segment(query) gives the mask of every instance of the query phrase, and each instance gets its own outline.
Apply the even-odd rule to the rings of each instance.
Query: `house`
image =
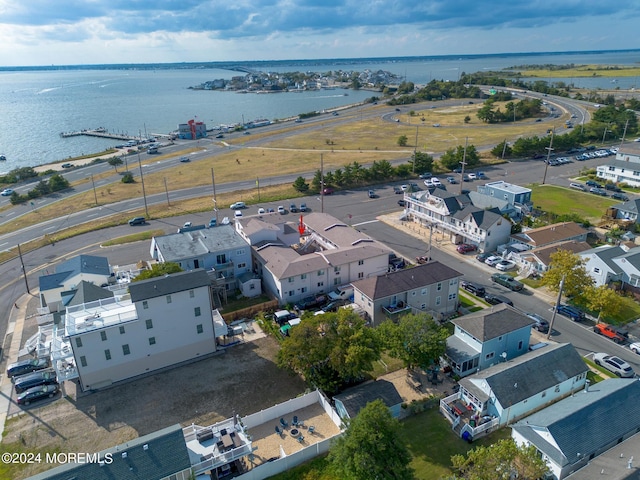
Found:
[[[406,208],[404,213],[408,219],[429,228],[436,228],[449,235],[452,242],[456,244],[463,243],[475,244],[482,251],[492,251],[499,245],[507,242],[511,229],[511,222],[503,218],[497,209],[485,209],[472,205],[469,196],[455,193],[436,188],[405,195]]]
[[[463,274],[437,261],[433,261],[422,265],[352,282],[354,293],[354,302],[365,311],[374,326],[379,324],[386,319],[396,319],[403,314],[423,312],[431,314],[437,320],[457,310],[458,302],[459,279]]]
[[[569,240],[555,243],[530,250],[525,246],[518,248],[521,244],[512,244],[507,247],[510,252],[509,258],[514,261],[526,272],[544,273],[548,270],[551,262],[551,255],[560,250],[565,250],[577,254],[593,248],[587,242],[581,241]]]
[[[454,374],[463,377],[505,361],[522,355],[528,351],[531,327],[535,322],[519,311],[505,304],[499,304],[491,308],[450,320],[454,327],[454,334],[448,337],[445,356]]]
[[[509,424],[582,389],[585,384],[588,367],[571,344],[550,344],[543,347],[497,364],[470,376],[460,379],[460,391],[440,401],[440,410],[462,435],[467,431],[467,437],[476,438],[489,429]]]
[[[598,178],[615,183],[624,183],[630,186],[635,187],[640,186],[640,144],[637,142],[629,142],[621,145],[614,159],[608,160],[606,164],[596,167],[596,174]]]
[[[586,241],[589,231],[574,222],[563,222],[524,231],[511,235],[510,244],[519,244],[530,250],[558,243],[572,240],[580,242]]]
[[[237,233],[232,225],[221,225],[214,228],[181,229],[181,232],[152,237],[150,249],[150,256],[160,262],[173,262],[178,264],[183,270],[204,269],[227,291],[233,292],[255,278],[251,273],[251,250],[244,239]],[[261,292],[258,280],[258,288],[243,290],[245,296],[258,296]],[[244,284],[239,280],[244,274],[250,274]]]
[[[50,312],[64,310],[64,308],[61,296],[62,292],[75,290],[80,282],[84,281],[100,286],[115,282],[115,278],[113,274],[107,258],[103,257],[88,255],[79,255],[61,263],[55,267],[55,273],[43,275],[39,277],[40,300],[41,307],[48,307]]]
[[[181,426],[177,424],[96,453],[83,454],[77,463],[70,462],[30,477],[26,480],[65,480],[76,479],[93,480],[104,479],[135,480],[139,479],[152,480],[191,480],[191,463]]]
[[[298,225],[297,243],[289,244],[290,234],[284,225],[277,226],[272,223],[255,219],[238,221],[236,226],[250,241],[253,251],[254,269],[262,278],[264,288],[277,297],[281,304],[293,303],[307,296],[319,293],[326,293],[342,285],[358,280],[380,275],[388,271],[388,267],[390,250],[370,237],[327,214],[313,212],[302,217],[302,223]]]
[[[83,391],[101,389],[117,382],[162,368],[203,357],[216,351],[216,338],[212,309],[209,277],[204,270],[199,269],[131,283],[128,294],[67,307],[64,322],[54,325],[51,354],[54,366],[60,378],[69,380],[77,378]]]
[[[622,282],[624,289],[629,289],[635,292],[638,292],[640,288],[640,247],[636,247],[612,259],[613,263],[617,265],[621,270],[619,278]]]
[[[516,212],[516,216],[520,217],[529,213],[533,205],[531,199],[531,189],[503,181],[497,181],[493,182],[489,182],[483,185],[477,187],[477,193],[489,197],[506,201],[509,207]],[[480,207],[475,201],[475,197],[470,195],[474,201],[474,205]]]
[[[616,204],[609,208],[615,212],[615,219],[627,220],[636,223],[640,223],[640,218],[639,214],[640,210],[640,198],[635,198],[622,203]],[[640,168],[640,163],[637,167]],[[640,181],[640,177],[638,180]]]
[[[380,399],[389,408],[391,415],[395,418],[399,418],[401,410],[402,398],[393,383],[385,380],[376,380],[346,390],[342,393],[333,397],[335,408],[340,417],[346,420],[355,418],[359,411],[372,401]]]
[[[520,420],[512,426],[512,437],[518,444],[535,446],[542,458],[546,460],[555,479],[561,480],[593,461],[600,455],[636,435],[640,428],[640,416],[638,410],[638,399],[640,395],[640,382],[635,379],[615,379],[606,380],[587,387],[580,393],[568,397]],[[602,478],[602,474],[599,470],[594,477],[576,475],[571,478]],[[613,478],[605,466],[605,478]],[[624,452],[628,456],[634,454],[632,450]],[[637,478],[637,474],[631,478]]]
[[[627,253],[619,246],[604,245],[599,247],[584,251],[579,254],[585,263],[585,268],[587,272],[592,278],[595,286],[607,285],[611,282],[617,280],[621,277],[623,270],[613,259]]]

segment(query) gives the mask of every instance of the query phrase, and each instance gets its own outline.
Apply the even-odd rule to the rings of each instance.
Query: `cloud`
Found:
[[[206,49],[225,47],[226,52],[254,52],[253,58],[265,57],[295,58],[292,54],[313,50],[319,57],[367,55],[376,56],[376,49],[411,47],[411,51],[399,51],[396,55],[422,54],[413,42],[422,43],[424,54],[437,54],[429,48],[430,41],[453,52],[472,53],[480,44],[490,48],[494,41],[498,51],[511,51],[508,46],[522,51],[539,51],[541,47],[563,41],[565,50],[602,48],[629,48],[628,40],[617,34],[619,24],[638,22],[640,15],[640,2],[629,0],[606,2],[591,0],[491,0],[323,0],[203,0],[0,0],[0,28],[4,32],[0,41],[0,63],[5,63],[13,51],[29,52],[30,46],[45,42],[53,42],[86,51],[106,42],[132,54],[137,45],[146,46],[155,44],[158,51],[175,52],[197,40]],[[590,32],[604,38],[589,40],[583,48],[576,40],[583,37],[585,25],[611,25],[611,31]],[[521,46],[517,37],[528,38],[537,37],[540,30],[547,36],[541,43]],[[340,48],[349,50],[340,55]],[[448,45],[441,44],[446,37]]]

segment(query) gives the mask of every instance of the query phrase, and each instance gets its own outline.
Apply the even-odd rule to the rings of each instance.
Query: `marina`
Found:
[[[129,141],[138,139],[136,137],[125,134],[115,133],[110,133],[106,128],[101,127],[94,129],[85,129],[77,131],[63,132],[60,133],[60,137],[64,138],[68,138],[78,136],[86,136],[95,137],[118,140],[127,140]]]

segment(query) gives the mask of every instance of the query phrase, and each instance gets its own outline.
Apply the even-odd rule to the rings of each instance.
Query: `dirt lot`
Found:
[[[95,452],[176,423],[184,426],[193,423],[207,425],[236,414],[246,415],[296,396],[304,391],[305,385],[301,380],[277,368],[274,362],[278,344],[271,338],[267,337],[230,348],[225,353],[100,392],[76,397],[73,384],[67,390],[70,396],[43,407],[34,407],[8,420],[2,450],[29,452],[47,451],[70,452]],[[33,465],[34,469],[20,471],[15,478],[25,478],[52,465]]]

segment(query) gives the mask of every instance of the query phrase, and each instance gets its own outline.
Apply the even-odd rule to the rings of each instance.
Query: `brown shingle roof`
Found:
[[[582,235],[585,235],[589,232],[575,222],[564,222],[529,230],[528,231],[512,235],[512,238],[519,242],[535,247],[539,247],[561,241],[573,239]]]
[[[588,250],[592,248],[587,242],[571,240],[569,241],[561,242],[531,250],[529,253],[534,254],[539,261],[548,266],[551,260],[550,255],[560,250],[567,250],[576,254]]]

